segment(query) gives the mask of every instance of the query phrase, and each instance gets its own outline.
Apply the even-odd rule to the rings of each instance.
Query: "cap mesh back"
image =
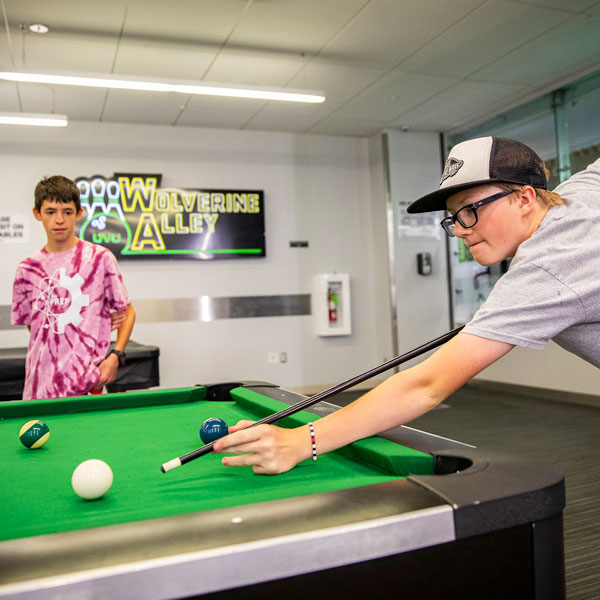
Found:
[[[490,179],[496,179],[523,185],[530,185],[537,188],[547,189],[547,181],[544,169],[544,164],[540,157],[529,147],[515,140],[495,137],[490,162]]]

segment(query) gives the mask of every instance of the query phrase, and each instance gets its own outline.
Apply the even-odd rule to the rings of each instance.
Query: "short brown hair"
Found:
[[[555,192],[544,189],[533,187],[536,193],[536,197],[542,206],[549,208],[561,205],[563,201],[562,197]],[[497,186],[506,191],[517,191],[522,189],[526,186],[520,185],[499,183]],[[546,166],[543,164],[543,168],[546,175],[546,179],[548,179],[550,174]]]
[[[61,175],[57,175],[42,179],[36,186],[34,193],[34,207],[39,212],[45,200],[54,200],[58,202],[67,203],[74,202],[77,212],[81,209],[80,196],[79,190],[75,182]]]

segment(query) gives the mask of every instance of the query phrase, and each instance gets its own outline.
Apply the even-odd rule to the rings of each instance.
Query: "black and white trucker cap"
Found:
[[[439,190],[426,195],[412,203],[407,209],[408,213],[418,213],[445,210],[447,198],[453,194],[468,188],[491,183],[511,183],[521,185],[529,185],[535,188],[547,189],[547,181],[542,160],[531,148],[516,140],[492,137],[482,137],[462,142],[452,148],[445,164]]]

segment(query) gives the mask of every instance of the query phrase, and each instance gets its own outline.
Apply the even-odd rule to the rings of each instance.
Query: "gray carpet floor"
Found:
[[[564,513],[565,564],[567,595],[568,600],[600,599],[600,408],[563,403],[545,399],[541,394],[532,395],[513,391],[509,393],[467,385],[447,399],[441,406],[411,423],[416,428],[476,446],[542,461],[554,466],[565,475],[567,504]],[[351,391],[340,394],[328,401],[343,406],[358,397],[359,393]]]

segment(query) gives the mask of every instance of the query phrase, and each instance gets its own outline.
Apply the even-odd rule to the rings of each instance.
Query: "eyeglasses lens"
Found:
[[[444,230],[448,236],[453,237],[454,237],[454,223],[451,218],[445,218],[441,223]]]
[[[477,221],[477,216],[474,208],[468,206],[459,210],[456,214],[456,219],[462,226],[467,228],[471,227],[475,225]]]

